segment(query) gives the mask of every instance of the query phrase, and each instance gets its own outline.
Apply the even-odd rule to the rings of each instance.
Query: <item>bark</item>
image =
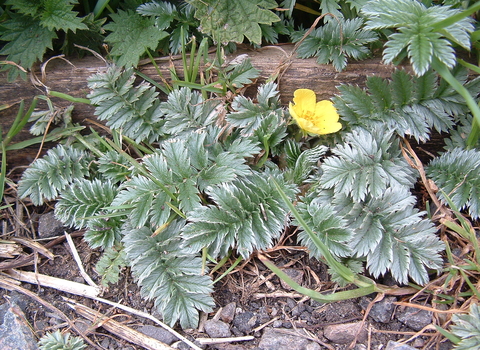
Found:
[[[317,94],[318,99],[329,99],[337,92],[336,87],[341,84],[352,84],[364,86],[367,76],[377,75],[384,78],[389,77],[395,68],[390,65],[384,65],[379,58],[375,58],[359,62],[351,61],[343,72],[338,72],[330,65],[317,65],[315,58],[307,59],[299,59],[292,53],[293,45],[263,47],[256,50],[242,49],[227,57],[228,61],[242,54],[248,54],[254,67],[261,71],[261,76],[256,83],[260,84],[274,74],[279,74],[279,88],[282,103],[286,105],[292,100],[294,91],[299,88],[308,88],[314,90]],[[0,73],[0,105],[4,104],[11,107],[0,111],[0,124],[4,132],[9,129],[18,111],[19,101],[24,100],[27,109],[34,95],[48,95],[49,90],[65,93],[75,97],[81,97],[85,98],[89,91],[87,84],[87,78],[95,73],[105,71],[106,63],[98,58],[90,56],[79,59],[73,59],[68,61],[61,59],[52,59],[42,68],[38,67],[28,81],[18,80],[14,82],[7,82],[5,72]],[[98,122],[94,116],[94,107],[86,104],[76,103],[73,112],[73,121],[87,127],[92,126],[98,129]],[[17,151],[8,152],[9,167],[27,165],[34,159],[40,147],[36,145]],[[182,72],[180,59],[173,60],[161,59],[157,62],[164,77],[170,77],[168,69],[172,63],[178,72]],[[139,66],[141,72],[160,82],[160,78],[153,65],[148,63]],[[71,103],[62,99],[51,97],[54,105],[63,108],[68,107]],[[27,126],[13,141],[19,141],[31,138]],[[248,96],[253,96],[257,90],[255,85],[248,88],[244,93]],[[45,101],[40,101],[36,109],[46,109]],[[46,144],[43,150],[48,149],[53,144]],[[162,100],[166,96],[161,94]]]

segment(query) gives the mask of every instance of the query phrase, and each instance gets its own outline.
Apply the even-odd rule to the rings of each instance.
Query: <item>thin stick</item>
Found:
[[[163,328],[168,331],[182,341],[187,344],[192,348],[196,350],[202,350],[202,349],[177,332],[173,329],[156,318],[152,315],[148,314],[148,313],[137,310],[125,305],[105,299],[99,297],[95,297],[91,299],[93,299],[120,309],[135,315],[146,318],[154,322],[159,325]]]
[[[86,282],[91,286],[95,288],[100,289],[98,286],[90,277],[86,272],[83,267],[82,262],[79,256],[78,252],[72,239],[70,235],[66,232],[65,231],[65,236],[69,246],[72,254],[75,260],[80,271],[80,273]]]
[[[79,303],[75,302],[72,304],[66,304],[76,311],[80,315],[93,322],[95,327],[101,327],[117,336],[134,344],[149,350],[173,350],[173,348],[166,344],[156,339],[146,335],[112,319],[98,312]]]
[[[16,281],[12,279],[5,276],[0,276],[0,287],[10,290],[14,290],[28,296],[43,305],[43,306],[59,315],[62,319],[68,323],[69,327],[73,329],[92,346],[96,349],[101,350],[103,349],[99,347],[82,332],[64,313],[51,304],[47,302],[32,292],[15,284]]]
[[[242,341],[246,341],[255,340],[254,336],[241,336],[239,337],[218,338],[197,338],[197,340],[200,344],[205,345],[236,342]]]

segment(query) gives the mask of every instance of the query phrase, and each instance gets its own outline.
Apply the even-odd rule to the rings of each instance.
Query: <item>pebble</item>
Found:
[[[145,325],[138,328],[137,327],[137,331],[141,332],[143,334],[151,337],[157,340],[169,345],[178,340],[177,337],[170,332],[160,327],[149,325]]]
[[[12,304],[4,303],[1,307],[5,310],[0,327],[0,349],[5,350],[38,350],[37,342],[30,328],[25,321],[25,315],[19,306],[13,303]]]
[[[231,332],[228,324],[220,320],[210,319],[212,320],[207,320],[204,325],[205,332],[212,338],[222,338],[231,337],[232,333]]]
[[[287,269],[283,269],[283,272],[299,285],[302,285],[304,273],[303,270],[288,268]],[[285,282],[281,279],[280,280],[281,286],[286,290],[293,290],[293,288],[291,287]]]
[[[257,317],[253,312],[247,311],[237,314],[233,320],[233,324],[238,330],[239,331],[244,334],[248,334],[252,331],[254,327],[258,326],[257,321]]]
[[[236,307],[236,303],[235,302],[231,302],[223,307],[220,313],[220,318],[223,322],[227,323],[231,323],[233,321],[235,314]]]
[[[396,314],[396,318],[401,322],[410,328],[416,331],[419,331],[432,322],[432,312],[411,307],[405,307],[407,308],[397,310]]]
[[[321,349],[320,345],[305,338],[295,334],[295,331],[279,328],[273,328],[267,327],[264,332],[262,336],[258,345],[258,348],[264,350],[273,350],[271,349],[280,350],[319,350]]]
[[[44,238],[62,235],[65,228],[61,222],[55,218],[53,210],[45,214],[41,215],[39,220],[38,227],[38,233],[39,237]]]
[[[393,312],[395,307],[394,302],[397,300],[396,297],[385,297],[384,299],[374,304],[371,309],[369,315],[374,321],[381,323],[389,323],[391,320]],[[371,299],[365,297],[360,300],[360,304],[364,310],[368,307],[372,299]]]
[[[406,344],[401,343],[392,341],[389,341],[386,346],[385,350],[415,350],[417,349]]]
[[[324,337],[337,344],[347,344],[352,342],[359,331],[360,327],[362,327],[357,338],[357,341],[361,343],[367,339],[367,333],[365,325],[362,326],[362,322],[353,322],[355,323],[350,323],[330,325],[326,326],[324,330]]]

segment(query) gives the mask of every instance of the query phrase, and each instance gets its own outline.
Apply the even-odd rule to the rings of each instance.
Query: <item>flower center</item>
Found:
[[[309,120],[309,121],[313,121],[314,119],[315,113],[312,111],[308,110],[304,110],[303,113],[303,118]]]

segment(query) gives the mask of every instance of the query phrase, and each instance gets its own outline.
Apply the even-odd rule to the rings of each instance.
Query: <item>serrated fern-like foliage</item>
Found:
[[[267,83],[259,87],[257,92],[256,103],[251,99],[241,95],[235,97],[232,103],[233,112],[229,113],[226,117],[231,126],[238,128],[243,136],[250,136],[259,128],[263,120],[272,114],[277,115],[279,119],[283,119],[284,112],[280,105],[278,87],[276,83]]]
[[[122,225],[125,220],[127,215],[117,215],[110,217],[108,215],[105,217],[94,217],[86,221],[87,229],[84,235],[84,238],[93,249],[100,248],[106,249],[118,244],[121,239],[121,229]]]
[[[101,257],[95,266],[96,271],[101,277],[101,284],[106,287],[110,284],[117,283],[120,277],[120,272],[122,268],[126,267],[127,264],[125,251],[122,246],[114,247],[113,246],[106,249]]]
[[[452,324],[450,328],[453,334],[461,339],[459,343],[455,344],[454,349],[459,350],[476,350],[480,349],[480,307],[476,304],[471,304],[470,309],[468,314],[454,314],[452,317]]]
[[[322,145],[305,150],[302,152],[299,144],[289,139],[286,140],[284,147],[288,169],[286,169],[285,174],[286,179],[290,180],[300,186],[317,167],[321,157],[327,152],[328,148]]]
[[[148,82],[142,82],[138,86],[134,86],[135,76],[132,68],[124,70],[113,65],[107,69],[106,73],[99,73],[92,76],[88,79],[88,85],[91,91],[87,96],[96,107],[95,113],[99,120],[105,120],[107,126],[122,133],[137,142],[152,142],[158,140],[161,135],[160,128],[163,124],[162,113],[159,109],[159,105],[158,92]]]
[[[442,201],[446,202],[446,195],[459,210],[467,209],[470,215],[475,219],[480,218],[480,151],[476,150],[465,150],[457,148],[444,153],[440,156],[432,160],[426,169],[427,176],[431,178],[441,190],[439,197]]]
[[[163,143],[161,149],[155,153],[144,157],[143,162],[147,173],[134,176],[128,181],[123,184],[122,189],[113,202],[113,206],[130,205],[129,218],[134,227],[142,227],[148,222],[155,226],[160,226],[166,223],[171,213],[171,205],[177,206],[184,212],[190,211],[201,202],[200,192],[209,186],[230,181],[249,172],[244,158],[252,155],[259,150],[250,140],[246,139],[235,141],[225,147],[213,144],[211,137],[218,134],[219,130],[216,126],[208,130],[213,132],[192,132],[187,139],[173,139]]]
[[[164,114],[165,122],[162,128],[162,132],[177,137],[182,135],[182,133],[193,131],[197,129],[203,128],[213,124],[216,120],[218,115],[216,108],[220,101],[212,100],[205,101],[200,93],[184,87],[173,91],[168,96],[168,101],[161,103],[160,110]]]
[[[326,189],[333,188],[336,194],[341,194],[352,197],[354,202],[363,201],[368,194],[374,197],[380,196],[388,187],[411,187],[415,180],[414,172],[401,155],[397,140],[393,138],[392,132],[387,132],[380,128],[371,132],[361,129],[355,130],[345,136],[345,143],[337,145],[332,151],[335,156],[326,158],[321,167],[323,173],[320,179],[321,186]]]
[[[67,188],[62,191],[62,195],[55,207],[55,216],[66,225],[73,226],[78,229],[85,228],[87,225],[88,218],[92,217],[98,214],[103,214],[107,212],[103,209],[110,205],[117,194],[117,186],[113,185],[109,180],[103,182],[98,179],[91,180],[82,179],[76,181]]]
[[[347,65],[347,59],[361,60],[366,58],[371,53],[367,45],[378,40],[376,33],[368,29],[363,28],[363,19],[359,18],[351,19],[345,19],[340,17],[329,21],[323,26],[312,31],[300,44],[297,51],[299,58],[317,57],[318,64],[327,64],[332,63],[334,67],[337,71],[342,71]]]
[[[18,193],[21,198],[29,197],[34,204],[38,205],[42,204],[44,200],[51,200],[56,198],[58,194],[75,180],[83,178],[89,174],[89,165],[92,158],[88,153],[74,148],[68,148],[62,145],[58,146],[49,150],[45,156],[33,162],[23,174],[18,186]]]
[[[427,8],[423,3],[415,0],[400,0],[396,1],[382,0],[371,0],[362,8],[361,12],[367,20],[366,29],[379,29],[394,28],[399,31],[389,35],[384,52],[383,58],[386,63],[390,63],[404,52],[406,52],[411,61],[415,73],[420,76],[427,72],[434,57],[451,69],[456,63],[455,53],[450,40],[468,50],[470,49],[470,34],[475,29],[471,17],[465,17],[444,28],[436,29],[435,25],[443,20],[459,13],[459,10],[444,6],[435,5]]]
[[[189,222],[182,231],[182,236],[185,240],[185,249],[194,252],[206,247],[212,257],[225,256],[231,248],[235,248],[246,260],[255,249],[265,249],[271,246],[274,239],[279,237],[287,219],[287,212],[282,199],[275,187],[269,180],[269,176],[275,176],[263,173],[252,173],[252,175],[229,182],[207,188],[206,193],[213,204],[197,207],[187,214]],[[281,183],[286,194],[293,200],[294,186],[287,184],[280,176],[276,177]]]
[[[104,153],[98,160],[98,171],[107,179],[112,181],[113,183],[120,182],[127,180],[132,174],[131,165],[125,156],[117,152],[112,150]]]
[[[38,344],[40,350],[82,350],[87,347],[82,338],[73,336],[69,333],[63,334],[58,330],[52,333],[48,332],[40,339]]]
[[[442,259],[440,253],[444,248],[443,242],[435,235],[436,229],[431,221],[423,218],[424,213],[419,211],[414,207],[415,199],[405,187],[389,187],[378,197],[368,196],[362,201],[356,202],[350,197],[343,194],[334,194],[332,190],[321,190],[308,196],[313,199],[311,203],[320,207],[332,205],[336,216],[335,222],[337,228],[351,231],[352,235],[348,245],[351,250],[350,257],[356,259],[365,258],[368,271],[376,278],[390,271],[393,277],[401,284],[407,283],[409,278],[420,284],[428,283],[428,269],[439,269],[442,265]]]
[[[298,211],[307,224],[336,257],[347,257],[351,256],[351,248],[348,246],[353,234],[352,230],[348,227],[346,220],[342,217],[338,216],[333,206],[328,204],[320,205],[317,203],[300,203],[296,206]],[[301,230],[299,233],[300,242],[309,249],[309,254],[319,259],[323,256],[317,247],[305,231]],[[295,219],[292,224],[299,226]]]
[[[394,129],[401,136],[412,135],[417,141],[429,139],[430,132],[433,127],[439,132],[448,131],[454,124],[453,116],[458,116],[467,113],[464,102],[460,96],[443,82],[439,82],[435,74],[431,71],[426,72],[422,77],[414,77],[402,70],[396,70],[389,80],[374,76],[367,78],[367,90],[351,85],[342,85],[338,87],[341,94],[333,98],[336,107],[343,120],[347,122],[349,127],[360,126],[371,130],[375,125],[386,124],[389,129]],[[465,84],[466,88],[475,96],[478,92],[478,79]],[[465,69],[455,71],[456,76],[463,84],[466,80]]]
[[[201,274],[202,266],[201,259],[193,255],[186,254],[180,247],[179,234],[185,224],[184,220],[174,220],[165,229],[156,235],[153,234],[153,230],[148,227],[135,228],[126,223],[124,227],[124,237],[123,241],[127,258],[131,265],[132,272],[141,287],[141,296],[154,300],[155,305],[163,316],[166,323],[173,325],[178,319],[182,328],[196,328],[199,318],[198,311],[210,312],[215,303],[210,295],[212,289],[210,277]]]

